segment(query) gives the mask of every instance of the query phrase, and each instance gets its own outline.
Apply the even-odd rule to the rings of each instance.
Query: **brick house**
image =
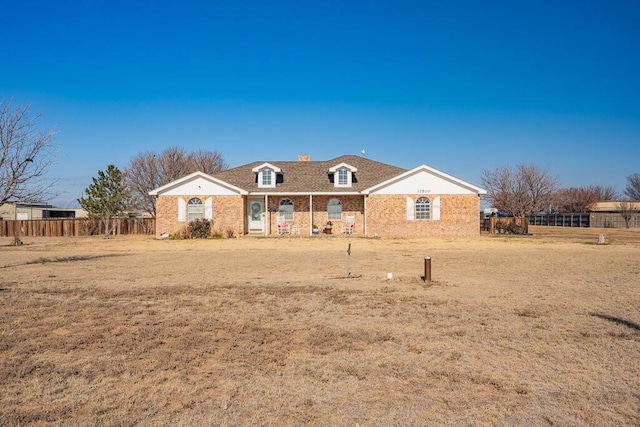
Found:
[[[405,237],[455,235],[462,236],[479,235],[480,196],[486,191],[467,182],[425,165],[408,170],[358,156],[347,155],[326,161],[310,161],[308,156],[300,156],[298,161],[255,162],[223,171],[212,176],[198,171],[153,190],[149,194],[156,197],[156,235],[179,232],[193,219],[204,218],[211,220],[213,230],[221,231],[232,230],[237,235],[249,234],[268,235],[277,234],[277,216],[283,217],[294,234],[311,235],[314,223],[322,230],[329,220],[332,224],[333,234],[339,234],[347,217],[355,217],[354,233],[360,235]]]

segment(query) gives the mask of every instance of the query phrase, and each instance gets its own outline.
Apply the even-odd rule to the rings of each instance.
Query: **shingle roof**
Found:
[[[214,177],[253,193],[259,192],[272,193],[330,193],[359,192],[372,186],[387,180],[406,171],[405,169],[353,155],[347,155],[324,161],[258,161],[216,173]],[[256,173],[251,169],[265,163],[269,163],[282,169],[283,181],[277,183],[276,188],[259,188],[256,179]],[[329,168],[344,163],[356,167],[357,171],[354,175],[354,181],[351,187],[336,187],[329,179]]]

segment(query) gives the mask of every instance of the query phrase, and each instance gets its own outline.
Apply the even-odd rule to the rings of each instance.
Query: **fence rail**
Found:
[[[105,226],[104,221],[84,218],[82,219],[50,219],[28,220],[0,220],[0,236],[7,237],[48,237],[65,237],[82,236],[101,235],[105,234]],[[118,235],[131,234],[155,234],[155,218],[115,218],[110,220],[110,227],[114,227],[110,234]]]
[[[565,227],[593,227],[616,228],[636,228],[640,227],[640,213],[635,213],[629,218],[627,223],[621,214],[617,212],[594,212],[590,213],[570,213],[548,214],[537,214],[528,216],[530,225],[552,226]]]
[[[590,227],[590,223],[591,215],[588,213],[567,213],[563,214],[547,214],[529,215],[529,223],[532,225],[548,226],[571,227]]]

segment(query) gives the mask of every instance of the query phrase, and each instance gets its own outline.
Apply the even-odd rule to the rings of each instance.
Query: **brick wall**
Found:
[[[407,221],[406,198],[410,197],[415,200],[426,195],[420,195],[372,195],[367,198],[367,206],[368,236],[418,237],[439,236],[468,236],[479,235],[479,219],[480,201],[478,195],[440,195],[440,220],[419,220]],[[437,195],[426,196],[432,201]]]
[[[440,195],[440,220],[419,220],[407,221],[406,216],[406,195],[370,195],[367,200],[368,236],[409,237],[450,236],[471,236],[479,234],[479,219],[480,201],[478,195]],[[239,236],[245,233],[246,204],[243,196],[211,196],[213,200],[213,222],[212,229],[223,233],[230,228]],[[308,235],[312,223],[322,228],[328,219],[327,206],[329,199],[336,196],[313,196],[313,216],[311,221],[309,215],[309,196],[290,196],[294,206],[294,220],[290,222],[298,227],[300,235]],[[156,205],[157,213],[156,236],[166,233],[174,234],[183,231],[188,222],[178,222],[178,196],[158,196]],[[364,235],[364,200],[362,196],[338,196],[342,203],[342,220],[332,220],[334,233],[340,233],[342,222],[350,215],[355,216],[355,234]],[[277,232],[277,215],[279,204],[284,197],[269,196],[268,200],[267,217],[270,224],[269,230],[272,235]],[[186,202],[192,197],[198,197],[205,201],[207,196],[183,196]],[[414,200],[425,195],[410,195]],[[430,201],[438,195],[428,195]]]
[[[340,233],[342,224],[345,220],[347,216],[355,216],[355,233],[360,234],[364,234],[364,205],[362,196],[313,196],[313,211],[312,222],[310,222],[309,207],[309,196],[296,196],[286,197],[270,196],[268,202],[268,208],[271,234],[277,233],[277,214],[280,201],[285,198],[289,198],[294,203],[294,220],[290,221],[292,225],[297,225],[300,235],[308,235],[312,224],[318,225],[322,229],[327,222],[328,218],[327,207],[329,199],[336,197],[342,202],[342,220],[332,220],[334,233]]]
[[[178,215],[178,206],[177,197],[169,196],[160,196],[156,198],[156,237],[166,233],[172,234],[178,232],[184,225],[184,223],[178,223],[177,219]]]
[[[181,197],[187,202],[192,197],[198,197],[204,202],[208,197],[212,197],[213,216],[212,231],[226,233],[227,228],[233,230],[237,236],[244,234],[245,230],[244,212],[246,211],[243,196],[194,196],[186,195]],[[178,221],[178,196],[159,196],[156,200],[157,221],[156,224],[156,238],[165,233],[173,234],[181,232],[187,225],[189,221],[181,222]]]
[[[341,201],[342,207],[342,216],[341,220],[332,220],[334,232],[339,234],[341,231],[342,223],[345,221],[347,216],[355,216],[355,221],[354,234],[364,234],[364,200],[363,196],[341,196],[337,198]],[[314,223],[318,225],[321,231],[328,220],[328,215],[327,208],[329,200],[336,196],[314,196],[313,200],[314,206]]]

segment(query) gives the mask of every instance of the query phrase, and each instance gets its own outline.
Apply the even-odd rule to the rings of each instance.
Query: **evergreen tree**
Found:
[[[100,219],[104,225],[105,237],[112,231],[110,224],[112,218],[116,218],[122,215],[124,210],[126,198],[124,180],[124,175],[115,165],[108,165],[106,172],[99,170],[97,177],[92,178],[93,183],[84,190],[85,197],[78,199],[80,206],[87,211],[90,218],[96,219]]]

